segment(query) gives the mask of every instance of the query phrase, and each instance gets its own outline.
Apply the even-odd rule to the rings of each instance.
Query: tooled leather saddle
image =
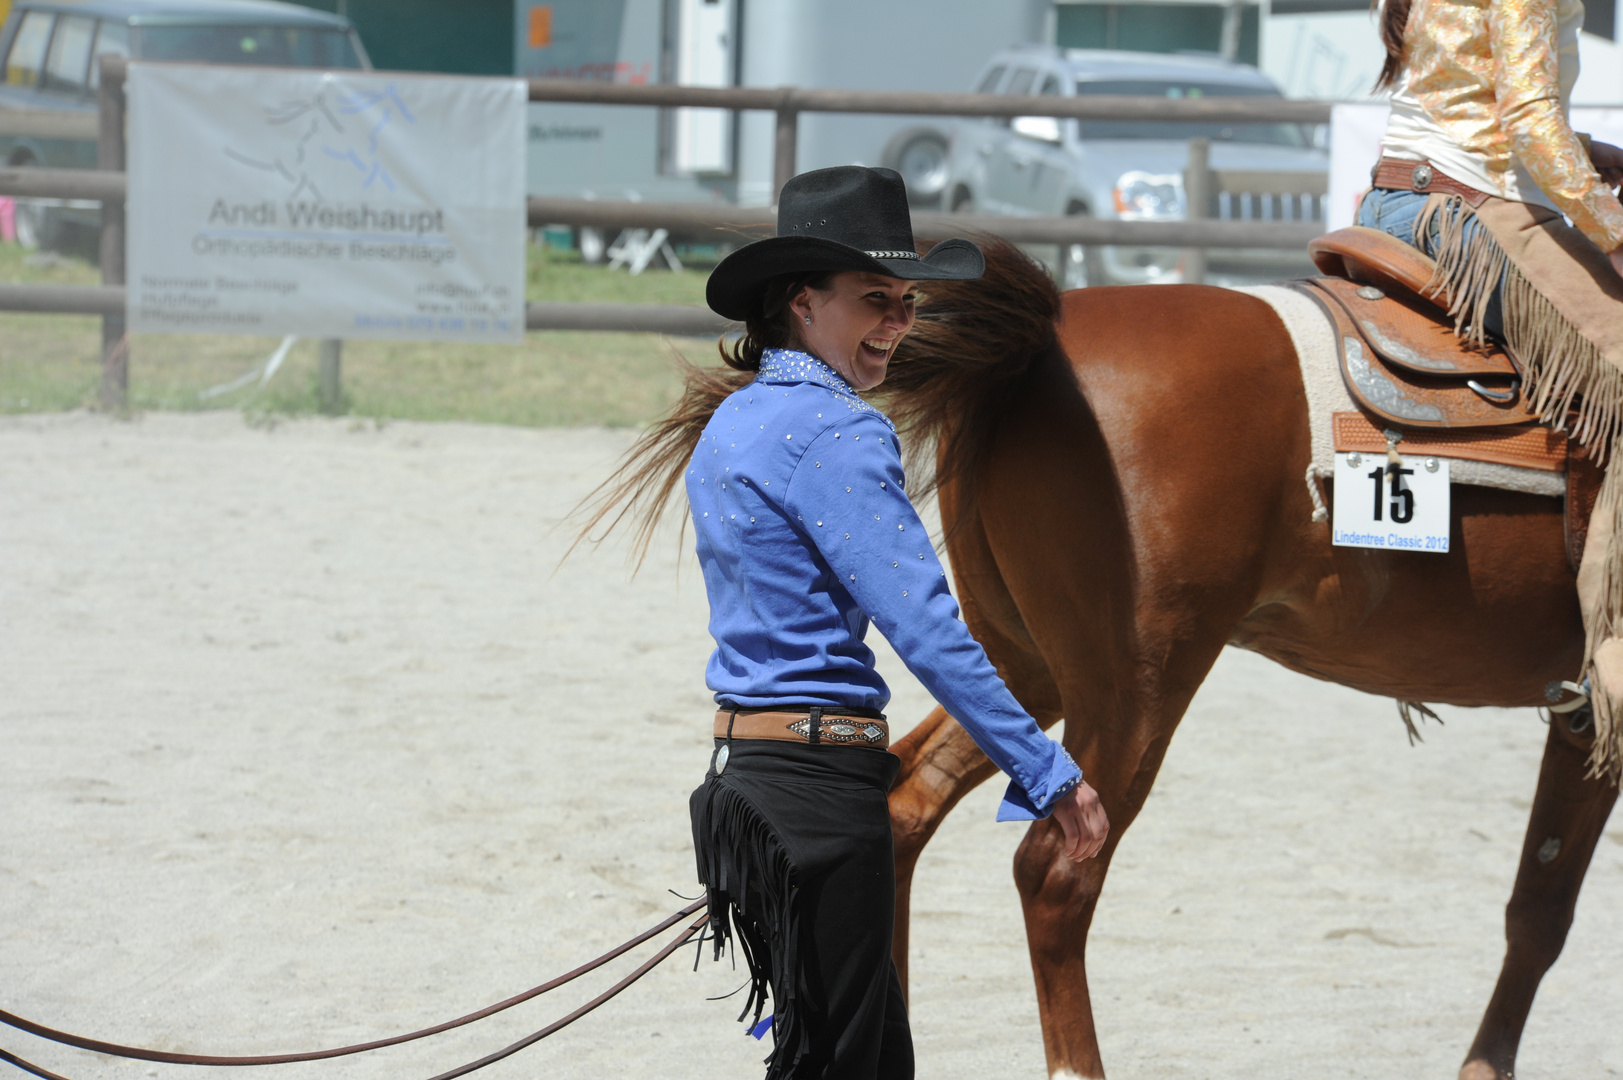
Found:
[[[1298,283],[1333,323],[1345,388],[1360,412],[1332,418],[1336,451],[1380,452],[1398,450],[1566,473],[1566,526],[1569,559],[1576,570],[1602,474],[1582,448],[1540,421],[1523,396],[1523,369],[1514,356],[1495,343],[1479,350],[1460,340],[1447,313],[1451,300],[1445,288],[1433,284],[1435,262],[1408,244],[1375,229],[1351,227],[1326,234],[1309,243],[1309,255],[1324,276]]]

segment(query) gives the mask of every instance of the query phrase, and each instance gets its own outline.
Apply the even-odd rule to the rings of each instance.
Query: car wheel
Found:
[[[900,172],[906,184],[910,205],[917,207],[939,207],[948,181],[948,146],[946,136],[934,128],[921,128],[904,129],[891,138],[881,156],[881,165]]]
[[[17,243],[26,250],[36,250],[40,247],[42,234],[45,227],[42,210],[34,204],[32,200],[19,198],[15,202],[14,215],[15,230]]]
[[[49,208],[30,198],[16,198],[14,208],[14,220],[17,243],[26,250],[50,249],[54,244],[57,231],[56,217]],[[25,156],[9,164],[15,168],[27,168],[36,167],[38,163],[31,157]]]
[[[26,250],[55,251],[61,246],[62,223],[55,208],[30,199],[16,199],[14,221],[18,244]]]
[[[1102,254],[1097,245],[1062,245],[1060,255],[1060,286],[1062,290],[1067,290],[1107,284]],[[1074,204],[1067,208],[1067,216],[1091,216],[1087,208],[1079,204]]]

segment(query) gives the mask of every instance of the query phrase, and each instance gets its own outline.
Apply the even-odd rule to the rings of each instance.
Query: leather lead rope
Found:
[[[599,957],[555,979],[463,1017],[406,1034],[343,1047],[303,1053],[253,1056],[229,1056],[180,1054],[110,1043],[65,1033],[0,1010],[0,1023],[57,1043],[111,1056],[173,1064],[223,1066],[259,1066],[312,1061],[353,1055],[417,1040],[473,1023],[548,992],[598,968],[707,907],[707,899],[700,899]],[[660,963],[707,925],[708,914],[691,924],[650,959],[604,993],[568,1015],[501,1051],[441,1074],[430,1080],[450,1080],[474,1071],[532,1045],[608,1001]],[[46,1080],[68,1080],[1,1049],[0,1059]]]

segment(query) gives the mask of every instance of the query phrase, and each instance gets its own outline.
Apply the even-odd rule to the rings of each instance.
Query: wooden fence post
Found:
[[[126,168],[125,120],[126,116],[125,62],[122,57],[103,55],[99,61],[97,166],[101,171],[124,172]],[[128,406],[128,373],[129,349],[126,314],[122,312],[104,315],[102,321],[102,375],[98,400],[104,409],[121,410]],[[123,286],[126,279],[126,202],[122,199],[102,201],[99,258],[102,284]]]
[[[319,341],[319,387],[318,396],[320,412],[335,416],[342,411],[341,357],[342,349],[342,340],[329,338]]]
[[[1188,221],[1193,221],[1208,218],[1213,194],[1212,175],[1210,167],[1210,139],[1196,137],[1188,141],[1188,161],[1184,181]],[[1183,282],[1199,284],[1204,282],[1206,271],[1206,251],[1202,247],[1185,250]]]
[[[799,109],[792,104],[792,91],[786,88],[776,110],[773,189],[772,203],[775,205],[784,186],[795,173],[797,160],[798,122]]]

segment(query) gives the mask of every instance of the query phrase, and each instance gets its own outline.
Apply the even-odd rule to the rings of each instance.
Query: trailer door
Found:
[[[738,0],[679,0],[676,75],[678,83],[691,86],[724,87],[735,85],[736,11]],[[719,109],[683,108],[674,111],[673,163],[678,171],[690,173],[731,173],[733,166],[734,120],[731,111]]]

